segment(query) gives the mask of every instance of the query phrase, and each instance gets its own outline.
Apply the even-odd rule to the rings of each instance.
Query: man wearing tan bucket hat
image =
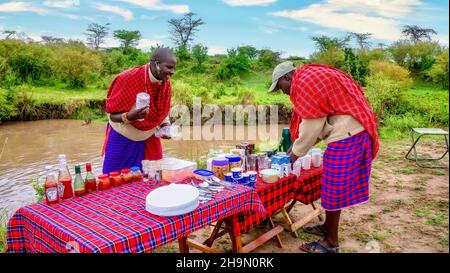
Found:
[[[322,236],[322,240],[301,245],[300,249],[307,252],[320,253],[334,253],[339,252],[338,234],[340,214],[342,209],[366,202],[369,198],[369,180],[371,169],[371,163],[378,151],[379,147],[377,131],[377,119],[365,97],[361,88],[350,76],[334,68],[323,65],[304,65],[297,69],[292,62],[285,62],[278,65],[273,71],[272,82],[269,93],[281,88],[283,93],[289,95],[294,107],[290,124],[291,136],[293,144],[288,153],[293,162],[299,157],[303,156],[316,144],[320,141],[324,141],[328,145],[323,157],[323,168],[321,186],[321,205],[326,211],[326,219],[325,224],[304,228],[304,231]]]

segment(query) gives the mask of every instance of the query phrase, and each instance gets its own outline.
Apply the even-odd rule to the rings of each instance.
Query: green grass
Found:
[[[36,87],[25,85],[14,87],[15,91],[26,91],[37,104],[49,103],[56,104],[61,104],[72,101],[100,101],[106,99],[106,91],[104,90],[93,87],[88,87],[80,89],[69,89],[62,87]]]
[[[2,210],[0,210],[0,253],[4,253],[5,251],[7,246],[6,241],[6,234],[7,220],[7,216],[6,211]]]

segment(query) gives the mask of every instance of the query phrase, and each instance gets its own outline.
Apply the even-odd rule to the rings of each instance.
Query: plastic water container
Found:
[[[138,93],[136,97],[136,109],[141,109],[145,107],[150,105],[150,98],[149,94],[142,92],[140,93]],[[142,121],[145,119],[140,119],[137,121]]]
[[[321,165],[322,154],[322,150],[319,148],[314,148],[311,150],[312,164],[315,167],[320,167]]]

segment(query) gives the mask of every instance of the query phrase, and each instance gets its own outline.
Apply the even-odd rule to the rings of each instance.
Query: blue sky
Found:
[[[388,44],[400,38],[402,25],[410,24],[434,28],[439,33],[433,38],[448,46],[449,34],[449,4],[447,0],[266,0],[92,0],[21,0],[17,1],[0,0],[0,31],[5,29],[23,32],[33,39],[38,40],[41,35],[48,35],[60,37],[85,40],[84,32],[90,22],[95,22],[101,24],[110,23],[111,30],[120,29],[139,30],[143,37],[139,47],[145,49],[156,43],[173,46],[169,36],[167,21],[172,18],[180,18],[187,10],[196,13],[206,24],[201,26],[194,42],[208,46],[210,54],[226,52],[226,49],[243,45],[252,45],[260,49],[265,48],[282,52],[284,56],[294,55],[306,57],[314,51],[314,45],[310,38],[321,34],[342,37],[348,32],[369,32],[374,34],[372,40],[374,44],[381,43]],[[118,44],[110,35],[107,41],[107,46],[113,46]]]

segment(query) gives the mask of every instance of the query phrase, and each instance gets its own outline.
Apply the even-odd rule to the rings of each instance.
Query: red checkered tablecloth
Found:
[[[287,177],[281,178],[277,183],[265,183],[260,179],[258,179],[255,189],[259,197],[265,208],[265,213],[261,213],[249,211],[237,214],[230,218],[234,227],[233,229],[236,236],[249,231],[255,226],[280,209],[292,199],[295,198],[301,202],[307,204],[320,198],[320,188],[322,169],[320,168],[312,168],[309,170],[303,170],[299,178],[293,174]]]
[[[255,191],[247,187],[238,185],[231,190],[225,190],[219,193],[215,199],[200,205],[193,211],[182,216],[162,217],[151,214],[145,210],[145,197],[155,187],[145,182],[135,182],[115,188],[65,200],[57,204],[51,205],[40,203],[24,207],[18,210],[9,221],[7,227],[7,252],[80,252],[84,253],[119,252],[149,252],[185,236],[216,221],[243,211],[253,211],[264,214],[265,210]],[[190,179],[186,183],[194,180]]]

